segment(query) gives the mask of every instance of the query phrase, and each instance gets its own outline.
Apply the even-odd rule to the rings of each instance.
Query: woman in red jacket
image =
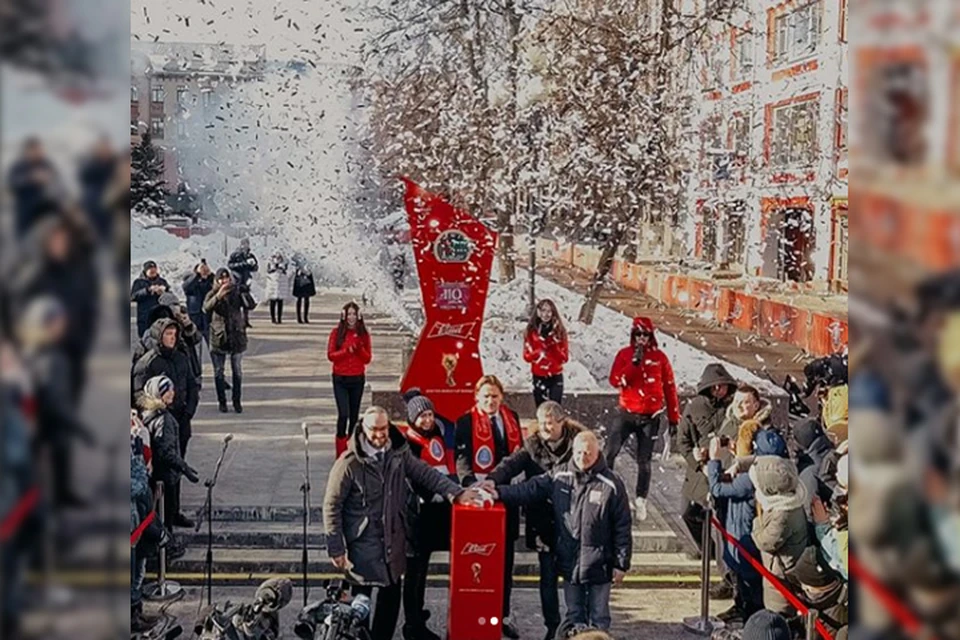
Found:
[[[328,342],[328,358],[333,364],[333,384],[338,414],[336,438],[336,454],[338,458],[346,450],[348,441],[358,421],[364,388],[366,367],[372,360],[371,338],[366,328],[358,304],[351,302],[343,307],[339,324],[331,333]]]
[[[638,471],[636,493],[636,515],[639,520],[645,520],[647,516],[646,504],[652,476],[652,458],[660,424],[661,415],[665,412],[672,432],[680,421],[679,404],[672,367],[665,353],[659,349],[652,321],[645,317],[636,317],[633,322],[631,333],[631,344],[618,353],[613,364],[609,379],[611,385],[620,390],[619,402],[620,412],[618,423],[607,435],[605,453],[608,465],[611,469],[624,443],[632,432],[637,436],[637,459]]]
[[[563,369],[569,358],[569,349],[568,336],[556,306],[552,300],[546,299],[539,303],[527,326],[523,353],[524,359],[532,368],[535,401],[537,408],[548,399],[562,404],[564,386]]]

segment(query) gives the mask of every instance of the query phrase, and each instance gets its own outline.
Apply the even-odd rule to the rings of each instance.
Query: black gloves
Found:
[[[186,465],[183,475],[192,483],[195,484],[199,482],[199,476],[196,470],[188,465]]]

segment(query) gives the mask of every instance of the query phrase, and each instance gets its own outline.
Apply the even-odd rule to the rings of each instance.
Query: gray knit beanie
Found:
[[[789,627],[787,623],[783,617],[773,612],[765,610],[761,610],[751,616],[747,622],[743,629],[742,640],[791,640],[791,635]]]
[[[434,406],[431,400],[422,394],[419,389],[414,388],[407,391],[403,397],[406,402],[409,424],[414,425],[421,414],[427,411],[435,412]]]

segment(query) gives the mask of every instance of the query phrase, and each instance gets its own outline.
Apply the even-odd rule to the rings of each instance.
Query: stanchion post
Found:
[[[724,623],[719,619],[709,617],[709,593],[711,578],[711,538],[713,511],[712,506],[707,506],[704,510],[704,521],[701,539],[701,607],[699,616],[684,619],[683,624],[685,630],[696,635],[709,637],[716,631],[725,627]]]
[[[805,616],[805,636],[806,640],[817,640],[818,636],[817,624],[819,617],[817,610],[810,609]]]
[[[158,566],[158,577],[156,588],[144,594],[145,599],[163,601],[176,596],[182,591],[182,587],[177,582],[167,580],[166,553],[166,545],[160,547],[159,551]],[[163,482],[157,482],[157,495],[155,499],[156,508],[157,512],[160,516],[161,523],[166,526],[164,499],[165,487]]]

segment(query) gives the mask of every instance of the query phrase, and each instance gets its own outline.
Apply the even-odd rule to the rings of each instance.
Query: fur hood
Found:
[[[750,477],[756,489],[756,498],[765,511],[787,511],[804,507],[807,503],[807,491],[800,481],[798,472],[793,461],[775,456],[758,456],[749,472]]]

